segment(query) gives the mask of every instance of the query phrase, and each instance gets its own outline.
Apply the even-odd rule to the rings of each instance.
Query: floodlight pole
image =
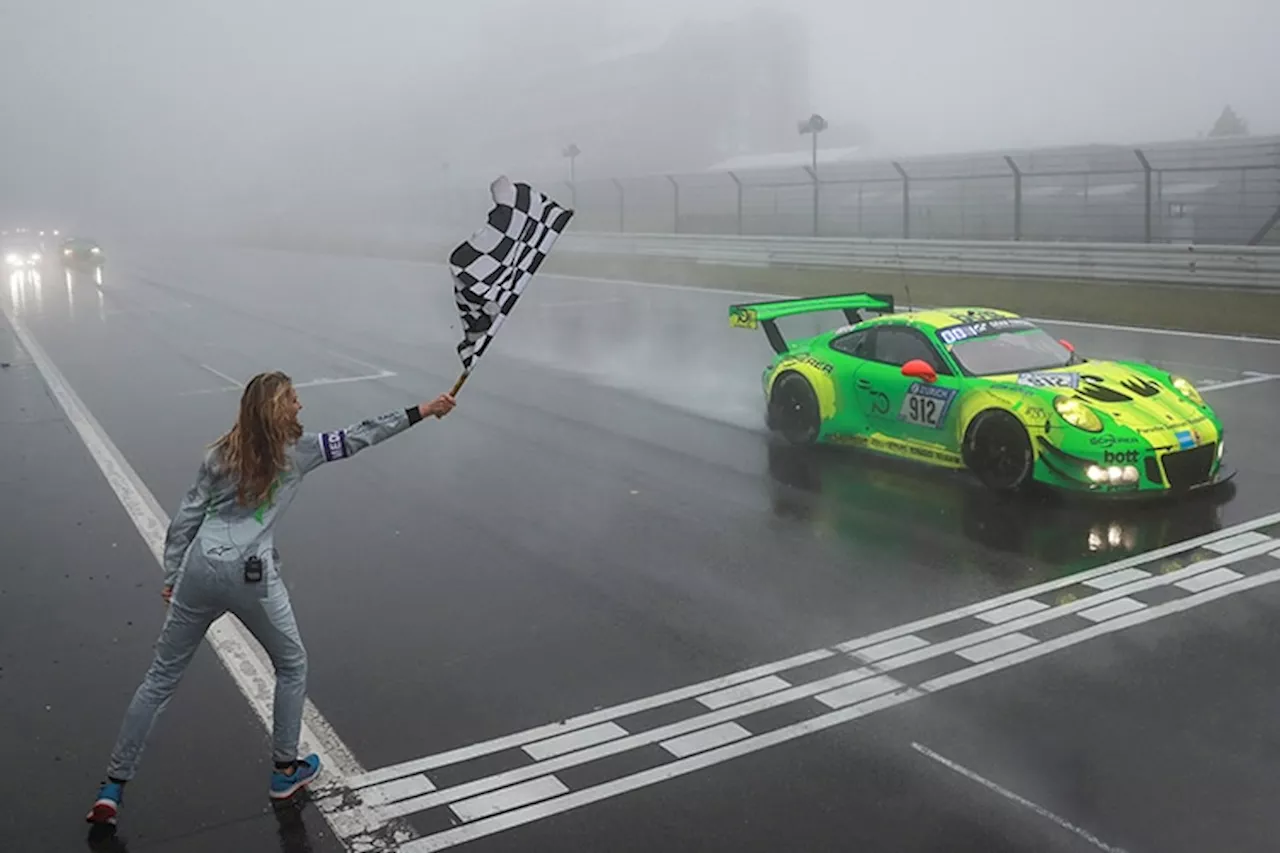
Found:
[[[828,123],[820,114],[814,113],[807,119],[798,122],[798,130],[801,135],[812,134],[811,161],[810,173],[813,181],[813,233],[815,237],[819,234],[819,197],[820,187],[817,169],[817,152],[818,134],[828,128]]]
[[[575,143],[571,143],[562,150],[562,156],[567,157],[570,161],[570,169],[571,175],[570,182],[573,206],[577,208],[576,189],[576,157],[582,152]]]

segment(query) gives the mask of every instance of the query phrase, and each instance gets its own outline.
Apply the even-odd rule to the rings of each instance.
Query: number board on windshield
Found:
[[[910,424],[938,429],[944,424],[948,410],[957,392],[954,390],[921,383],[913,383],[908,389],[899,414],[899,419]]]
[[[1002,318],[951,326],[937,330],[937,335],[942,342],[947,345],[952,345],[964,340],[996,334],[1007,331],[1013,331],[1037,328],[1033,322],[1020,318]]]

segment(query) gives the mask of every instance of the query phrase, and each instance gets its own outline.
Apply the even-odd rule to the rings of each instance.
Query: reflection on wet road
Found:
[[[1013,498],[994,494],[965,475],[930,470],[895,460],[883,460],[834,448],[801,448],[770,440],[767,446],[774,510],[779,516],[802,521],[855,543],[879,540],[902,543],[911,552],[950,550],[957,555],[950,568],[956,573],[989,572],[992,564],[986,552],[1003,552],[1026,558],[1021,566],[1002,564],[1014,574],[1005,580],[1019,584],[1037,583],[1215,531],[1223,526],[1223,506],[1231,501],[1236,488],[1233,483],[1174,502],[1101,502],[1047,493]]]

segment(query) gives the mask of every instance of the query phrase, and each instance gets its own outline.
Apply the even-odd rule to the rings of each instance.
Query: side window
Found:
[[[933,345],[919,332],[913,329],[889,327],[880,327],[876,336],[873,358],[879,362],[895,366],[900,366],[914,359],[920,359],[931,365],[939,375],[947,375],[951,372]]]
[[[861,330],[848,333],[831,341],[831,348],[844,354],[860,358],[867,358],[871,357],[870,348],[871,337],[870,330]]]

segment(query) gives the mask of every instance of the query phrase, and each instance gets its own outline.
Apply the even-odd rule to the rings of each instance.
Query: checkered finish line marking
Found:
[[[804,654],[503,737],[351,776],[343,804],[322,803],[322,807],[348,811],[347,827],[365,832],[414,814],[429,833],[401,848],[408,853],[443,849],[672,778],[917,699],[1085,641],[1280,580],[1280,512],[1201,537]],[[630,774],[610,777],[600,760],[625,754]],[[778,725],[761,713],[783,708],[802,721]],[[446,767],[450,785],[441,788],[431,776]],[[468,774],[469,762],[484,757],[484,769]]]

